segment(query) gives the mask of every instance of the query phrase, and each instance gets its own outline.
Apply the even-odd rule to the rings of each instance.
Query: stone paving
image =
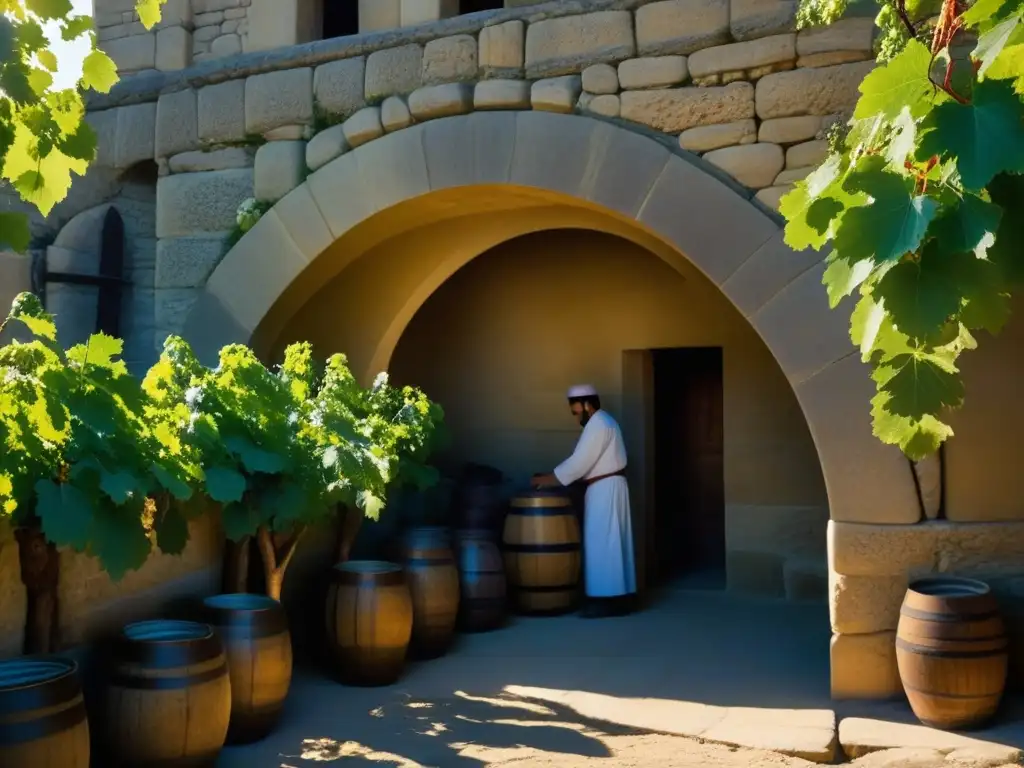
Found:
[[[991,768],[1017,763],[1024,745],[1024,709],[1011,702],[992,729],[966,737],[919,727],[903,702],[842,703],[829,701],[827,619],[825,606],[741,598],[722,593],[676,591],[664,595],[652,608],[631,617],[592,622],[573,616],[550,619],[515,619],[505,630],[461,637],[456,648],[444,658],[412,665],[398,685],[369,690],[340,686],[311,668],[298,669],[288,708],[279,729],[261,744],[226,749],[218,765],[241,768],[293,768],[324,763],[400,766],[589,765],[626,766],[805,766],[855,758],[865,768]]]

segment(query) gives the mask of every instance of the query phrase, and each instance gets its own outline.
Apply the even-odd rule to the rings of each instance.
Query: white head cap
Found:
[[[576,385],[569,388],[567,395],[567,399],[572,399],[597,396],[598,394],[596,388],[588,384]]]

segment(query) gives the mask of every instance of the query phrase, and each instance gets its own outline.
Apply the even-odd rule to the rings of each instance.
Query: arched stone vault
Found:
[[[896,449],[880,444],[871,434],[868,405],[873,386],[847,339],[847,313],[830,311],[820,282],[824,267],[818,253],[795,253],[782,242],[782,224],[714,176],[658,142],[617,125],[585,117],[538,112],[479,112],[433,121],[387,135],[337,158],[276,204],[222,261],[209,279],[187,322],[185,333],[206,361],[224,344],[243,341],[265,349],[295,311],[323,285],[381,242],[424,226],[462,228],[490,216],[490,235],[463,242],[444,262],[410,284],[374,345],[372,365],[386,364],[397,338],[418,307],[452,272],[496,243],[526,232],[576,225],[627,237],[671,263],[685,257],[719,287],[763,338],[796,392],[819,453],[833,521],[914,523],[921,515],[910,465]],[[511,216],[533,208],[536,217]],[[531,225],[515,224],[532,217]]]

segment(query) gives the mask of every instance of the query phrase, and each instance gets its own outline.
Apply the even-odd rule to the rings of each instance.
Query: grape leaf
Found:
[[[822,218],[829,220],[842,210],[842,205],[834,200],[829,204],[824,217],[820,215],[812,218],[811,209],[822,199],[822,195],[835,184],[839,177],[841,166],[841,155],[831,154],[822,165],[797,184],[794,189],[780,199],[780,211],[787,220],[787,224],[784,234],[784,242],[796,251],[808,248],[819,249],[827,240],[827,226],[821,227]],[[823,210],[819,205],[819,213]]]
[[[31,235],[28,223],[28,217],[24,214],[5,212],[0,211],[0,250],[12,250],[18,253],[24,253],[29,247],[31,240]]]
[[[959,309],[964,299],[965,278],[969,279],[973,264],[981,263],[973,255],[964,253],[943,253],[933,239],[922,251],[918,259],[904,260],[888,271],[878,282],[874,289],[875,295],[884,302],[886,310],[897,328],[911,338],[924,339],[936,334]]]
[[[868,278],[875,266],[873,259],[861,259],[851,263],[833,250],[826,259],[826,267],[822,279],[822,283],[826,288],[829,300],[830,308],[835,309],[843,299],[849,295]]]
[[[93,27],[93,18],[87,15],[77,15],[67,18],[61,25],[61,36],[64,41],[70,42],[76,39],[82,35],[91,31]]]
[[[1005,81],[991,79],[977,84],[971,104],[962,104],[951,101],[936,107],[923,121],[922,129],[923,133],[917,153],[918,160],[925,160],[932,156],[955,155],[958,173],[966,189],[977,190],[985,187],[997,173],[1006,171],[1018,173],[1024,171],[1024,104]]]
[[[193,493],[192,488],[184,481],[159,464],[154,464],[151,469],[158,482],[179,501],[187,501],[192,497]]]
[[[58,61],[55,55],[50,50],[44,49],[36,52],[36,56],[39,61],[48,71],[53,72],[57,71],[58,67]]]
[[[60,19],[70,14],[73,9],[71,0],[25,0],[25,4],[27,9],[44,20]]]
[[[225,535],[229,540],[237,542],[248,536],[255,535],[261,521],[254,511],[246,505],[236,503],[227,505],[223,508],[221,517]]]
[[[149,30],[161,20],[161,5],[166,0],[138,0],[136,10],[145,29]]]
[[[968,26],[977,26],[981,32],[985,32],[997,25],[1004,16],[1020,0],[978,0],[970,8],[962,14],[962,22]]]
[[[869,361],[875,348],[876,341],[886,318],[886,313],[883,301],[876,301],[872,293],[867,293],[860,298],[851,316],[850,334],[852,342],[861,350],[861,359],[865,362]]]
[[[1003,210],[995,242],[987,250],[987,256],[1000,270],[1007,282],[1014,285],[1024,282],[1024,218],[1018,213],[1024,210],[1024,176],[1004,174],[999,174],[988,187],[993,202]]]
[[[211,467],[205,471],[206,489],[210,498],[219,503],[226,504],[241,501],[246,489],[246,479],[242,474],[233,469],[221,467]]]
[[[977,74],[983,77],[1006,47],[1010,43],[1012,38],[1019,38],[1021,33],[1020,24],[1020,16],[1016,15],[1004,20],[982,35],[980,37],[972,56],[979,64]],[[1014,42],[1018,43],[1022,40],[1015,39]]]
[[[144,530],[141,520],[141,509],[134,505],[119,506],[101,505],[95,511],[91,547],[92,552],[100,561],[104,569],[112,580],[116,582],[123,578],[129,571],[137,569],[145,562],[151,551],[151,543]]]
[[[106,369],[113,369],[116,364],[115,358],[121,355],[123,348],[123,342],[104,333],[100,332],[90,336],[86,343],[77,345],[68,350],[67,355],[69,360],[83,366],[94,366]]]
[[[884,65],[872,70],[859,85],[860,96],[852,116],[857,120],[880,116],[891,120],[896,118],[906,105],[915,117],[921,117],[930,109],[934,99],[948,98],[940,91],[938,96],[932,96],[935,89],[928,76],[932,56],[929,49],[917,40],[911,40],[902,52]]]
[[[360,490],[356,495],[356,503],[359,508],[363,510],[365,517],[369,518],[375,521],[379,520],[380,514],[385,505],[385,500],[379,497],[367,490]]]
[[[229,437],[224,440],[225,447],[237,455],[247,471],[254,473],[277,474],[285,468],[285,459],[278,454],[261,449],[245,438],[235,437]]]
[[[128,471],[123,470],[113,473],[103,471],[101,473],[100,488],[117,504],[123,504],[142,490],[142,486],[140,480]]]
[[[163,514],[157,514],[153,523],[158,545],[161,551],[170,555],[179,555],[184,551],[189,539],[189,530],[187,520],[175,506],[171,505]]]
[[[989,247],[994,243],[1003,212],[1000,207],[967,192],[956,206],[943,212],[934,222],[930,232],[935,237],[940,248],[947,253],[973,252],[978,258],[984,258]]]
[[[103,52],[99,50],[94,50],[83,59],[82,85],[86,88],[90,88],[101,93],[108,93],[118,80],[116,67],[112,60]]]
[[[40,480],[35,484],[36,500],[36,513],[42,522],[42,530],[48,540],[59,546],[68,546],[78,551],[83,551],[89,542],[93,517],[92,505],[84,494],[72,485],[55,483],[49,480]]]
[[[60,141],[59,147],[63,153],[69,157],[90,162],[94,160],[96,154],[97,138],[95,132],[89,124],[83,121],[78,126],[74,132]]]

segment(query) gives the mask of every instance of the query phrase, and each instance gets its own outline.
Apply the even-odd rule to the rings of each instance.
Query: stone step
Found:
[[[809,557],[791,557],[786,559],[783,566],[783,576],[785,595],[788,600],[801,601],[828,602],[828,569],[827,560]]]

